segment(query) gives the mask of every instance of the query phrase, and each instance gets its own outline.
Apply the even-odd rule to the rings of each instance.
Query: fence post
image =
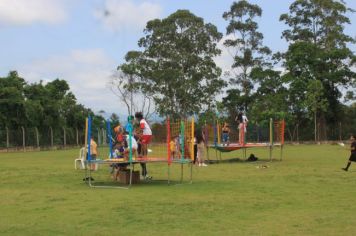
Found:
[[[52,127],[48,127],[50,128],[51,142],[51,147],[53,150],[53,131]]]
[[[101,131],[103,139],[103,143],[104,145],[107,144],[106,135],[105,131],[102,127]]]
[[[66,132],[65,127],[61,127],[63,128],[63,145],[65,149],[66,147]]]
[[[26,151],[25,144],[26,146],[25,141],[25,130],[23,126],[21,126],[23,137],[23,148],[24,152]]]
[[[318,143],[320,146],[320,121],[317,125],[317,135]]]
[[[40,148],[39,145],[39,133],[37,127],[35,127],[36,139],[37,148],[39,149]]]
[[[98,138],[97,142],[98,140],[98,145],[101,145],[100,141],[101,141],[100,135],[99,128],[97,128],[97,134]]]
[[[6,142],[7,152],[8,150],[10,145],[9,144],[9,132],[8,127],[5,127],[6,131]]]
[[[78,128],[76,128],[76,145],[79,146],[79,135]]]

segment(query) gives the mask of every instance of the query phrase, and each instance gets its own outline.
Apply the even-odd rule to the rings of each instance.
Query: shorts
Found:
[[[94,155],[91,155],[91,160],[96,160],[97,155],[96,154],[92,154]]]
[[[356,153],[352,153],[350,156],[349,161],[351,161],[356,162]]]
[[[142,144],[149,144],[151,142],[152,136],[153,135],[142,135],[142,136],[141,140]]]
[[[223,133],[222,136],[223,142],[228,142],[229,140],[229,134],[227,133]]]

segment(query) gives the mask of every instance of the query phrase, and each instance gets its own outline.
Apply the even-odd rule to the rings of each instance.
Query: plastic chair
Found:
[[[85,149],[84,147],[80,149],[79,154],[79,158],[75,159],[74,163],[75,165],[75,169],[77,169],[77,163],[80,162],[80,169],[85,169],[85,155],[86,147]]]

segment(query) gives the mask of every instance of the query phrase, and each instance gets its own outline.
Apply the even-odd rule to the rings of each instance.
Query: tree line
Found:
[[[271,118],[278,119],[285,119],[287,124],[287,139],[317,139],[338,138],[341,132],[345,136],[352,132],[356,132],[356,105],[355,100],[356,76],[355,69],[356,57],[350,46],[355,44],[356,40],[344,32],[345,26],[351,22],[346,15],[353,12],[343,1],[329,0],[297,0],[290,5],[288,12],[280,16],[279,20],[286,25],[280,36],[289,44],[287,50],[282,52],[273,52],[263,41],[263,35],[259,30],[257,19],[262,16],[262,9],[257,5],[243,0],[232,3],[231,7],[221,14],[227,25],[224,33],[219,32],[217,27],[187,10],[178,10],[166,18],[147,21],[143,36],[138,41],[139,50],[128,51],[111,82],[112,89],[122,99],[130,115],[138,109],[149,115],[151,109],[162,117],[183,118],[193,115],[199,117],[198,123],[211,123],[217,119],[235,124],[234,120],[238,112],[242,111],[246,112],[251,124],[259,125]],[[51,128],[70,127],[84,129],[84,121],[89,113],[94,117],[93,122],[96,127],[104,126],[103,114],[98,114],[78,103],[65,80],[57,79],[46,84],[42,82],[30,84],[13,71],[0,80],[0,126],[9,128],[26,127]],[[233,64],[227,72],[217,66],[215,59],[221,55],[221,50],[218,46],[220,41],[232,56]],[[114,124],[118,122],[118,116],[114,114],[110,117]]]
[[[0,129],[8,128],[9,129],[19,129],[20,127],[29,128],[38,128],[40,132],[46,130],[50,127],[55,130],[60,130],[64,127],[67,128],[78,129],[82,131],[85,129],[85,119],[90,114],[93,118],[93,126],[105,128],[105,119],[102,114],[95,114],[91,109],[87,108],[78,102],[75,96],[70,90],[68,83],[64,80],[56,79],[47,83],[40,82],[30,84],[20,77],[16,71],[12,71],[5,77],[0,77]],[[111,121],[118,124],[119,118],[116,114],[111,114]]]
[[[344,134],[356,131],[356,105],[355,100],[356,76],[355,69],[356,57],[350,46],[355,44],[356,40],[344,32],[345,26],[351,22],[346,14],[355,12],[342,1],[330,0],[297,0],[290,5],[289,11],[278,18],[286,25],[280,36],[289,44],[285,52],[272,52],[270,48],[263,43],[263,35],[259,30],[257,19],[262,16],[262,10],[258,5],[242,0],[234,3],[221,15],[227,22],[225,34],[219,32],[216,26],[186,10],[179,10],[163,19],[155,19],[148,22],[144,30],[144,36],[138,40],[139,50],[128,51],[125,57],[125,62],[118,66],[118,74],[113,85],[124,91],[143,94],[154,101],[156,110],[163,117],[183,118],[193,115],[199,116],[201,122],[219,119],[233,122],[239,110],[247,113],[252,123],[258,124],[271,118],[287,120],[288,139],[295,139],[298,132],[305,139],[325,139],[332,134],[338,136],[335,131],[343,124]],[[222,71],[213,60],[221,54],[221,49],[217,46],[221,39],[234,60],[229,71]]]

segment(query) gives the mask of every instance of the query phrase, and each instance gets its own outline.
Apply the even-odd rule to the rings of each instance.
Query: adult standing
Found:
[[[348,170],[351,164],[351,162],[356,162],[356,139],[355,135],[351,135],[350,139],[351,143],[351,149],[350,147],[351,154],[348,161],[347,165],[345,168],[341,168],[345,171],[349,171]]]

